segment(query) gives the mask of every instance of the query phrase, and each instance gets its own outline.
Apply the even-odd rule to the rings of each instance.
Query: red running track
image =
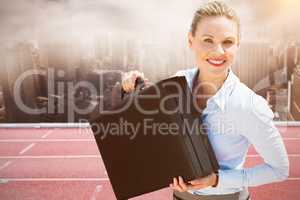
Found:
[[[115,197],[91,131],[89,128],[23,128],[19,129],[9,128],[2,128],[0,131],[0,199],[11,200],[11,199],[24,200],[41,200],[45,199],[50,200],[58,199],[71,200],[79,199],[90,200],[115,200]],[[300,127],[298,127],[279,127],[288,151],[291,167],[289,180],[279,183],[275,183],[249,189],[253,200],[293,200],[300,197]],[[172,199],[172,191],[168,188],[134,198],[134,200],[151,200],[155,199],[166,200]],[[245,166],[249,167],[262,162],[262,160],[257,154],[253,148],[250,148]]]

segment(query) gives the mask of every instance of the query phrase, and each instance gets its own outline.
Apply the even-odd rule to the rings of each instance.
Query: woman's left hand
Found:
[[[173,183],[170,184],[170,187],[175,190],[180,192],[184,192],[188,190],[196,190],[205,188],[210,186],[214,186],[217,185],[218,179],[217,175],[214,173],[211,174],[205,177],[194,179],[196,180],[188,181],[188,183],[185,183],[182,177],[180,176],[177,178],[173,178]]]

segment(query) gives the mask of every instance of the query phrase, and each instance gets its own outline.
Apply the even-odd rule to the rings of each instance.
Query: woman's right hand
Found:
[[[134,71],[130,71],[125,73],[122,78],[122,87],[124,91],[128,93],[133,91],[135,88],[135,82],[138,77],[142,78],[145,82],[145,85],[147,85],[148,81],[149,80],[145,79],[144,75],[145,74],[139,71],[135,70]]]

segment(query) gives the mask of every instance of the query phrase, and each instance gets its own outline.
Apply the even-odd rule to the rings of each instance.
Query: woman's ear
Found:
[[[188,35],[188,45],[190,49],[192,48],[193,44],[194,38],[191,32],[189,32]]]

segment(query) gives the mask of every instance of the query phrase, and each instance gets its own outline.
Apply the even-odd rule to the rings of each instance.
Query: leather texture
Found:
[[[174,177],[182,176],[185,181],[208,175],[219,170],[219,166],[206,134],[202,128],[201,115],[193,105],[193,99],[184,77],[173,77],[162,81],[129,95],[117,106],[112,110],[101,114],[97,117],[90,121],[94,135],[115,194],[118,200],[123,200],[168,187]],[[143,111],[158,111],[153,113],[141,112],[141,107]],[[168,127],[163,129],[160,126]],[[148,98],[150,94],[153,98]],[[145,95],[149,95],[147,99]]]

